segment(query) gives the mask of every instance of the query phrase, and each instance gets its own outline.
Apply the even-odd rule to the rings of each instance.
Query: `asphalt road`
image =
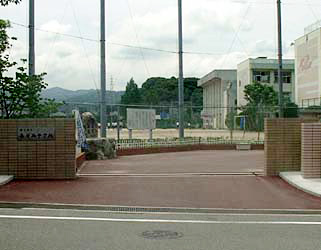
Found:
[[[225,214],[138,214],[112,213],[100,211],[90,211],[31,209],[0,209],[0,235],[1,249],[6,250],[18,249],[23,250],[40,249],[61,250],[89,250],[111,249],[120,250],[137,249],[168,250],[172,249],[195,250],[211,249],[220,250],[240,250],[261,249],[304,250],[320,249],[321,243],[321,215],[277,215]]]

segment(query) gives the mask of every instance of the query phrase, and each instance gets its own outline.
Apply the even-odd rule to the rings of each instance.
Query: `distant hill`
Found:
[[[43,91],[41,94],[43,98],[47,98],[54,99],[57,101],[64,101],[68,103],[98,103],[99,101],[99,93],[98,91],[93,89],[85,90],[69,90],[57,87],[53,87],[55,88],[50,88]],[[124,93],[124,91],[107,91],[106,94],[106,100],[107,104],[116,103],[120,103],[121,97]]]

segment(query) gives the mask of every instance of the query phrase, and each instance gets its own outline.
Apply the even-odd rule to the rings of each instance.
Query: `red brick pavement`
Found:
[[[111,174],[146,174],[169,173],[205,173],[232,172],[236,173],[243,172],[263,172],[264,156],[264,151],[245,151],[226,150],[222,151],[194,151],[190,152],[168,153],[130,156],[123,156],[118,158],[118,159],[106,161],[88,161],[81,171],[82,174],[90,173]]]
[[[209,176],[204,177],[82,177],[78,179],[70,181],[15,181],[7,185],[0,188],[0,202],[25,202],[48,203],[89,204],[135,206],[180,207],[209,208],[240,208],[263,209],[321,209],[321,200],[296,189],[290,186],[278,177],[229,176]]]

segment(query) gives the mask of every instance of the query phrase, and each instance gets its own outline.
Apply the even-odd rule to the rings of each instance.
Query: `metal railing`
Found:
[[[132,139],[125,139],[119,140],[116,144],[116,150],[129,149],[140,149],[149,148],[170,147],[174,147],[192,145],[209,145],[226,144],[230,145],[241,144],[264,144],[264,140],[232,140],[220,138],[204,138],[198,137],[200,138],[185,138],[184,140],[176,139],[158,139],[154,140]]]

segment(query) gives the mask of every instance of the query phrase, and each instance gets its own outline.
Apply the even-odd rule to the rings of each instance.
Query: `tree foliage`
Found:
[[[177,104],[178,100],[178,79],[174,77],[169,78],[157,77],[153,77],[148,79],[143,83],[141,88],[139,88],[132,78],[127,84],[125,94],[123,95],[121,103],[124,104],[143,104],[147,106],[152,105],[173,105]],[[192,103],[193,106],[202,106],[202,98],[203,92],[202,88],[198,87],[197,84],[198,78],[184,78],[184,101]]]
[[[10,4],[11,3],[17,4],[21,2],[23,0],[0,0],[0,5],[5,6]]]
[[[127,82],[126,90],[122,97],[121,98],[121,103],[124,104],[140,104],[141,102],[141,97],[139,89],[133,78],[132,77],[128,83]]]
[[[245,97],[244,97],[247,102],[247,104],[241,108],[243,109],[242,115],[246,115],[246,123],[247,129],[251,130],[262,131],[264,127],[264,118],[270,114],[274,114],[277,110],[278,98],[277,92],[271,86],[257,82],[254,83],[246,85],[244,91]]]
[[[143,83],[141,88],[138,88],[132,78],[128,84],[127,83],[126,92],[122,97],[121,104],[134,105],[139,104],[149,108],[155,106],[163,106],[154,108],[158,114],[172,114],[168,118],[158,121],[160,127],[174,127],[176,126],[178,111],[178,79],[174,77],[169,78],[157,77],[153,77],[148,79]],[[197,86],[198,78],[184,78],[184,94],[185,108],[184,117],[187,125],[190,124],[192,125],[201,124],[201,119],[200,115],[203,103],[203,89]],[[121,112],[124,117],[126,117],[125,107],[123,107]]]
[[[178,102],[178,79],[174,77],[168,78],[157,77],[153,77],[148,79],[147,81],[142,84],[141,92],[142,94],[142,103],[150,105],[161,105],[159,104],[170,105]],[[202,106],[202,88],[198,87],[197,84],[198,78],[184,78],[184,102],[191,102],[195,106]]]
[[[10,41],[15,39],[8,36],[7,30],[10,26],[9,21],[0,20],[0,118],[8,119],[11,118],[19,118],[26,117],[30,118],[39,117],[45,117],[52,112],[56,112],[58,107],[61,104],[53,102],[55,100],[43,100],[40,95],[41,91],[47,87],[47,85],[44,80],[45,73],[38,75],[29,76],[25,66],[26,60],[22,60],[22,66],[20,66],[15,62],[11,62],[7,52],[12,46]]]
[[[287,118],[297,118],[299,115],[299,110],[298,105],[295,104],[295,103],[288,101],[289,102],[285,102],[284,113],[284,117]]]
[[[245,88],[244,92],[245,96],[245,100],[247,100],[248,104],[248,105],[252,105],[256,106],[258,105],[262,105],[266,107],[272,107],[276,106],[278,102],[278,98],[277,93],[271,86],[257,82],[254,82],[256,83],[246,85]]]

